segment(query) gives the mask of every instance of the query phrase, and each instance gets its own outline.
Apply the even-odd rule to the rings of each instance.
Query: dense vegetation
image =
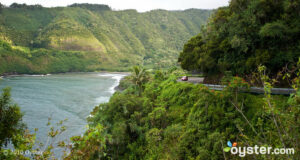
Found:
[[[34,132],[27,129],[27,125],[22,121],[23,115],[18,105],[14,103],[11,97],[10,88],[4,88],[1,93],[0,98],[0,159],[3,160],[31,160],[29,159],[42,160],[55,159],[53,151],[53,147],[60,146],[54,144],[56,137],[65,131],[65,126],[62,125],[65,120],[59,121],[55,127],[51,123],[51,118],[49,118],[47,126],[49,126],[48,138],[50,143],[44,144],[38,141],[37,142],[35,137],[37,129],[36,128]]]
[[[95,107],[88,120],[89,124],[87,130],[83,136],[76,136],[71,138],[71,145],[60,142],[59,146],[69,148],[71,154],[65,155],[64,159],[168,159],[172,160],[181,159],[197,160],[242,159],[237,155],[227,153],[227,141],[236,142],[238,146],[245,147],[254,145],[277,148],[294,148],[294,154],[287,155],[261,154],[249,154],[243,159],[300,159],[300,65],[299,38],[300,14],[299,1],[287,0],[231,0],[229,7],[224,7],[217,10],[201,33],[186,43],[179,57],[179,61],[183,69],[201,71],[208,75],[225,75],[220,81],[225,85],[225,89],[221,91],[214,91],[201,84],[186,83],[177,81],[179,77],[188,74],[182,70],[175,67],[168,70],[154,70],[150,72],[140,67],[134,67],[131,75],[122,80],[119,87],[124,91],[114,93],[109,102]],[[147,65],[154,64],[158,67],[163,67],[157,63],[172,64],[165,61],[175,55],[180,40],[181,34],[193,34],[195,24],[190,21],[198,10],[191,10],[180,12],[153,11],[139,14],[132,10],[116,12],[104,6],[91,6],[87,4],[75,4],[67,8],[40,9],[48,12],[45,17],[50,16],[51,22],[45,22],[34,21],[35,23],[46,24],[36,36],[29,32],[27,38],[33,35],[34,41],[9,37],[11,30],[6,30],[0,45],[2,57],[15,61],[15,55],[22,55],[24,63],[31,64],[27,71],[48,72],[54,72],[63,68],[67,71],[83,65],[77,69],[93,67],[100,67],[89,59],[97,60],[90,53],[106,58],[107,63],[120,61],[122,65],[129,63],[136,64],[140,59]],[[271,88],[279,81],[278,77],[282,80],[289,82],[296,92],[288,96],[276,95],[271,95]],[[231,75],[240,75],[248,78],[249,82],[254,81],[264,87],[265,93],[261,95],[255,95],[246,92],[250,85],[247,81],[240,77]],[[180,25],[184,25],[191,33],[177,32]],[[10,8],[3,11],[15,15],[19,12]],[[61,131],[52,129],[49,135],[54,137]],[[0,158],[8,158],[2,153],[9,151],[1,148]],[[12,68],[3,70],[13,70],[16,65],[7,63],[5,66]],[[30,15],[26,6],[17,6]],[[87,15],[91,15],[99,21],[91,21]],[[44,156],[48,158],[51,150],[51,146]],[[179,18],[181,23],[170,26],[173,22],[178,22]],[[79,61],[73,67],[69,67],[75,61]],[[129,55],[131,59],[121,59]],[[183,13],[192,15],[183,17]],[[11,138],[9,134],[2,137]],[[160,29],[168,31],[162,33]],[[281,72],[284,66],[285,72]],[[57,13],[63,14],[58,17]],[[272,78],[277,75],[277,79]],[[38,159],[42,157],[32,157]]]
[[[13,103],[11,97],[10,92],[10,88],[4,88],[1,93],[0,100],[0,147],[1,145],[0,152],[0,159],[15,159],[17,158],[13,155],[9,155],[10,152],[11,154],[11,150],[7,150],[3,148],[7,147],[10,143],[10,145],[13,145],[15,150],[26,150],[32,147],[33,141],[34,141],[33,136],[31,133],[30,135],[27,129],[26,131],[26,126],[22,121],[23,114],[20,110],[19,106],[18,105]],[[24,158],[19,157],[22,159]]]
[[[98,68],[97,64],[100,64],[99,60],[100,58],[99,54],[95,52],[91,52],[71,51],[64,51],[44,49],[43,48],[35,49],[31,49],[24,47],[16,46],[12,46],[8,43],[0,40],[0,73],[12,73],[41,74],[61,72],[87,71],[104,70],[102,69],[110,70],[114,70],[119,69],[114,67],[108,68]],[[103,63],[108,65],[108,63],[104,62]]]
[[[0,98],[0,145],[7,145],[11,140],[16,146],[17,144],[17,137],[14,135],[22,134],[24,131],[24,124],[21,122],[22,118],[22,114],[18,105],[12,103],[10,97],[10,88],[4,88],[2,94]]]
[[[73,4],[68,7],[44,8],[39,5],[30,5],[13,3],[10,7],[5,8],[1,7],[0,20],[0,73],[41,73],[77,71],[113,70],[117,71],[128,70],[132,65],[142,64],[149,68],[153,68],[166,67],[176,63],[178,54],[185,42],[192,36],[200,32],[201,25],[205,24],[211,12],[207,10],[191,9],[183,11],[174,11],[156,10],[143,13],[139,13],[135,10],[113,11],[107,5]],[[9,46],[10,50],[2,45]]]
[[[158,70],[151,73],[139,67],[135,67],[131,75],[122,80],[120,84],[124,90],[113,95],[108,103],[101,104],[93,110],[92,115],[88,120],[89,124],[87,130],[83,136],[76,136],[71,138],[72,143],[59,142],[58,146],[71,150],[70,154],[65,154],[64,159],[76,160],[89,159],[193,159],[205,160],[210,159],[216,160],[223,159],[240,159],[239,156],[224,152],[227,141],[237,142],[239,146],[262,146],[284,148],[295,148],[294,154],[286,155],[246,155],[243,159],[299,159],[300,139],[300,114],[300,77],[298,76],[294,82],[296,93],[289,96],[270,95],[270,80],[265,74],[265,68],[259,67],[261,82],[265,84],[265,95],[256,95],[238,92],[240,88],[246,88],[250,86],[242,78],[234,77],[227,81],[227,87],[222,91],[211,90],[201,84],[194,84],[177,81],[178,77],[186,73],[173,67],[167,71]],[[17,106],[11,103],[9,90],[5,89],[0,99],[1,116],[7,116],[0,121],[0,129],[5,129],[11,132],[0,132],[2,146],[6,142],[13,142],[15,149],[23,151],[28,150],[33,151],[34,144],[38,144],[35,140],[34,135],[24,132],[24,127],[20,120],[22,116]],[[55,144],[48,145],[42,154],[33,154],[28,157],[1,146],[0,151],[0,159],[54,159],[52,151]],[[52,126],[48,136],[53,138],[66,130],[63,126],[57,130]],[[297,73],[300,74],[300,60],[299,60]],[[10,115],[6,114],[9,110]]]
[[[116,93],[112,96],[109,102],[96,107],[92,113],[93,117],[89,119],[89,127],[84,136],[73,137],[73,147],[68,159],[173,159],[199,159],[203,160],[214,159],[240,159],[239,155],[233,155],[223,152],[227,141],[237,142],[239,146],[266,146],[295,148],[295,155],[247,155],[244,159],[289,159],[299,159],[300,121],[299,114],[300,108],[299,91],[289,97],[270,95],[267,86],[265,95],[255,95],[238,92],[239,88],[249,86],[242,78],[234,77],[230,80],[225,90],[221,91],[210,90],[201,84],[196,85],[189,83],[177,82],[177,76],[184,74],[176,70],[166,72],[158,71],[154,74],[134,74],[143,72],[143,70],[135,69],[132,75],[121,82],[121,86],[126,88],[126,91]],[[148,77],[148,81],[144,82],[139,86],[137,82]],[[262,73],[262,80],[266,78]]]
[[[258,154],[246,155],[245,159],[299,159],[300,121],[299,113],[300,109],[299,92],[300,57],[299,42],[300,10],[298,1],[281,0],[277,1],[271,0],[231,0],[229,7],[219,8],[214,14],[207,25],[199,35],[191,39],[185,46],[179,57],[179,61],[183,69],[201,71],[208,75],[226,76],[219,80],[227,87],[221,91],[214,91],[200,84],[177,82],[178,77],[187,74],[174,69],[167,72],[157,71],[153,74],[146,73],[143,69],[136,67],[131,75],[121,82],[120,87],[126,89],[113,95],[108,103],[98,105],[92,113],[93,117],[89,119],[89,127],[84,136],[79,136],[72,139],[74,145],[71,149],[71,153],[67,159],[185,159],[215,159],[240,159],[240,157],[226,152],[227,141],[237,142],[238,146],[269,146],[281,148],[294,148],[296,153],[289,155]],[[286,79],[297,92],[288,96],[271,95],[271,88],[278,81]],[[246,89],[251,85],[242,78],[233,75],[240,75],[263,86],[265,90],[265,95],[256,95],[240,92],[241,88]],[[277,76],[277,79],[271,78],[267,75]],[[285,67],[285,72],[280,71]]]
[[[210,19],[209,22],[200,34],[189,40],[185,45],[183,51],[180,55],[179,60],[181,63],[182,68],[189,70],[199,70],[207,74],[224,74],[225,71],[230,71],[235,75],[237,74],[243,76],[250,74],[256,69],[258,65],[264,65],[268,68],[271,75],[275,75],[284,69],[289,69],[289,67],[296,63],[300,54],[300,1],[286,0],[232,0],[228,7],[219,8]]]

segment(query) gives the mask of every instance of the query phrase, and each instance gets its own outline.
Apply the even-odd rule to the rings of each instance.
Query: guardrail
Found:
[[[280,95],[289,95],[296,92],[296,90],[292,88],[272,88],[271,90],[271,94]],[[242,92],[248,92],[258,94],[263,94],[265,93],[264,88],[260,87],[250,87],[250,89],[249,90],[241,89]],[[225,85],[220,85],[206,84],[202,84],[206,86],[210,89],[217,90],[221,91],[222,90],[227,86]]]
[[[178,78],[177,82],[186,82],[196,84],[202,84],[206,86],[210,89],[217,90],[221,91],[222,90],[227,86],[225,85],[220,85],[208,84],[204,84],[202,83],[204,79],[203,77],[189,77],[189,80],[187,81],[181,81],[179,76],[179,80]],[[289,95],[296,92],[297,91],[292,88],[272,88],[271,90],[271,94],[282,95]],[[260,87],[250,87],[249,90],[243,89],[239,90],[242,92],[252,93],[257,94],[263,94],[265,93],[264,88]]]

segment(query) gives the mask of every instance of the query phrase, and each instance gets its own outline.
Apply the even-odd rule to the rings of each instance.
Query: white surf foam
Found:
[[[116,91],[115,89],[119,84],[121,79],[125,76],[127,75],[119,74],[105,73],[106,74],[101,74],[98,76],[107,77],[113,77],[111,78],[115,81],[114,83],[109,89],[108,91],[112,94]]]
[[[105,97],[101,96],[101,97],[96,98],[96,102],[97,104],[104,103],[108,102],[109,101],[109,97]]]

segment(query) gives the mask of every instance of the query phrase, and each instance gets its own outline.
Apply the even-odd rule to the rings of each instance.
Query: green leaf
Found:
[[[231,148],[229,147],[227,147],[223,149],[225,153],[226,152],[229,152]]]

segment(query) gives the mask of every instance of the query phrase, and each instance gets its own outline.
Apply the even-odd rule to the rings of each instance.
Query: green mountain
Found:
[[[212,11],[207,10],[191,9],[183,11],[176,11],[156,10],[140,13],[135,10],[113,11],[106,5],[74,4],[68,7],[44,8],[38,5],[31,6],[18,4],[12,4],[10,7],[1,9],[0,18],[0,73],[10,72],[25,73],[45,73],[75,71],[116,70],[126,70],[133,65],[142,64],[148,67],[163,67],[174,65],[184,43],[192,36],[200,32],[202,26],[206,21]]]

